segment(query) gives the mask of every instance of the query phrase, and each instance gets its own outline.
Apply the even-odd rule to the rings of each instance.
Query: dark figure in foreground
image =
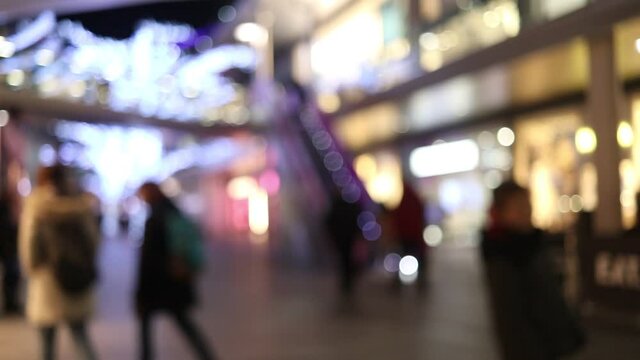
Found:
[[[424,206],[419,196],[408,182],[403,182],[403,196],[398,207],[391,212],[391,221],[393,228],[393,233],[400,248],[403,256],[414,256],[418,261],[418,275],[417,284],[419,289],[424,289],[426,285],[427,263],[426,259],[427,255],[427,249],[426,244],[423,238],[423,232],[425,227],[424,210]],[[399,279],[395,279],[395,284],[399,285]]]
[[[16,217],[12,210],[11,199],[7,191],[3,191],[0,195],[0,260],[3,269],[2,271],[3,277],[0,281],[2,282],[3,304],[5,314],[16,314],[20,312],[20,308],[18,298],[18,289],[20,277],[19,265],[17,247],[18,226]]]
[[[494,201],[490,211],[491,224],[483,235],[482,250],[492,307],[502,358],[506,360],[551,360],[570,354],[578,350],[584,342],[583,335],[563,298],[558,279],[553,270],[553,264],[544,242],[545,234],[538,229],[534,228],[531,222],[531,207],[528,191],[512,181],[503,184],[494,191]]]
[[[150,215],[145,225],[144,241],[142,246],[136,295],[136,308],[140,323],[141,359],[154,359],[151,336],[151,323],[153,316],[160,312],[166,312],[172,317],[195,351],[199,359],[207,360],[216,358],[206,343],[205,339],[187,313],[188,309],[195,305],[194,272],[183,262],[176,259],[170,248],[170,230],[168,226],[172,217],[180,215],[180,211],[155,183],[145,183],[140,189],[137,195],[150,206]]]
[[[55,358],[55,338],[58,326],[65,323],[69,326],[78,350],[83,359],[91,360],[96,358],[94,349],[87,332],[86,323],[94,309],[94,285],[96,278],[95,261],[99,237],[94,215],[94,199],[72,187],[67,167],[59,165],[40,169],[37,187],[26,200],[20,221],[19,240],[20,260],[28,282],[26,312],[28,320],[40,329],[43,353],[41,358],[48,360]]]
[[[330,209],[326,216],[326,224],[328,232],[334,242],[338,254],[339,266],[339,273],[340,289],[343,296],[348,297],[352,294],[357,270],[354,253],[355,242],[359,233],[358,218],[361,210],[359,204],[346,202],[337,191],[333,197]]]

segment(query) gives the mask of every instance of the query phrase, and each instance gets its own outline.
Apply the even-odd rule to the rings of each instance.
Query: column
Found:
[[[616,75],[613,32],[610,28],[590,36],[589,40],[590,54],[590,82],[587,95],[586,114],[587,124],[593,128],[597,135],[598,144],[592,159],[597,169],[598,183],[597,187],[598,203],[594,216],[594,231],[596,236],[611,236],[617,234],[622,228],[620,193],[620,177],[619,173],[620,153],[616,135],[619,118],[618,105],[622,96],[622,89]]]

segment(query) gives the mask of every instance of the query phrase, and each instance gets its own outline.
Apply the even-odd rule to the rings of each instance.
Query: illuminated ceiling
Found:
[[[99,36],[89,31],[81,24],[68,19],[60,20],[49,10],[14,27],[0,39],[0,84],[11,91],[45,98],[62,99],[90,106],[102,106],[118,112],[137,114],[141,116],[178,121],[199,121],[209,126],[219,122],[229,125],[244,125],[252,117],[246,105],[246,78],[255,70],[258,60],[253,47],[241,44],[214,45],[209,35],[184,24],[163,23],[147,20],[138,23],[132,36],[121,40]]]
[[[256,5],[259,13],[261,8],[272,14],[275,20],[274,25],[274,35],[276,42],[287,43],[310,34],[313,29],[320,23],[348,4],[357,2],[352,0],[252,0],[258,4]]]
[[[128,6],[156,2],[166,2],[166,0],[84,0],[80,1],[76,0],[23,0],[19,1],[11,0],[0,0],[0,19],[9,19],[24,16],[31,16],[45,10],[52,10],[62,14],[76,13]]]

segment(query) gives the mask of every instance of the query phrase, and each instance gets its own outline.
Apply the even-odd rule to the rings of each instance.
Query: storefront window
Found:
[[[490,46],[515,36],[520,32],[520,16],[516,2],[512,0],[495,0],[486,5],[472,8],[453,17],[442,25],[435,28],[425,33],[420,36],[421,54],[421,64],[426,71],[434,71],[455,60],[463,57],[476,50]]]
[[[374,154],[364,154],[357,157],[354,162],[355,171],[363,182],[369,194],[374,201],[385,206],[389,209],[393,209],[397,207],[403,195],[402,168],[400,157],[396,154],[390,151],[381,151]]]
[[[618,73],[621,78],[627,80],[632,80],[640,77],[640,18],[637,17],[619,24],[615,28],[615,51]]]
[[[577,10],[587,5],[591,0],[564,0],[560,1],[556,0],[529,0],[529,5],[528,3],[531,18],[535,21],[539,21],[552,20],[568,14]]]
[[[354,101],[349,93],[353,91],[372,93],[403,82],[411,77],[414,69],[404,63],[412,50],[407,34],[407,21],[409,5],[409,0],[372,0],[355,2],[354,5],[314,33],[310,43],[310,58],[314,84],[321,93],[340,94],[347,100]]]
[[[356,151],[368,146],[393,139],[402,130],[400,110],[396,104],[392,103],[384,103],[355,113],[340,119],[334,123],[334,128],[337,136],[341,143],[345,145],[349,150]]]
[[[636,225],[637,203],[636,205],[635,196],[640,190],[639,178],[640,160],[640,139],[634,135],[631,147],[628,151],[620,166],[621,184],[621,200],[623,220],[623,224],[626,229]],[[631,123],[633,134],[639,134],[640,128],[640,93],[631,98]]]
[[[440,227],[444,235],[444,241],[451,242],[464,246],[478,244],[480,230],[485,226],[487,209],[491,201],[491,191],[508,178],[513,165],[512,148],[515,141],[515,133],[507,127],[489,127],[448,138],[446,142],[440,138],[430,145],[412,150],[409,159],[411,173],[418,178],[417,184],[419,192],[426,201],[428,223]],[[424,169],[419,168],[424,156],[430,157],[439,156],[448,161],[456,162],[454,158],[466,159],[464,168],[447,166],[442,162],[440,168],[434,169],[437,163],[424,164]],[[441,149],[447,153],[438,154]]]
[[[588,155],[579,155],[574,142],[575,134],[581,123],[581,119],[578,113],[572,110],[567,110],[538,114],[518,119],[515,126],[517,140],[514,154],[515,156],[514,177],[516,181],[530,189],[533,209],[533,223],[538,227],[551,230],[563,230],[573,222],[573,214],[583,210],[586,196],[590,197],[595,187],[594,180],[584,173],[591,167],[588,163]]]

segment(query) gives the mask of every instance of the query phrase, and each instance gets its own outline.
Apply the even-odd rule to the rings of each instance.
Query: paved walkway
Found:
[[[422,294],[408,287],[394,294],[381,274],[370,274],[360,285],[357,298],[350,311],[337,303],[331,274],[276,269],[268,263],[264,249],[227,246],[217,246],[207,272],[201,280],[202,305],[194,315],[216,348],[222,359],[237,360],[409,359],[462,360],[470,359],[497,360],[476,253],[473,249],[456,249],[440,248],[433,256],[432,281],[428,291]],[[114,240],[106,242],[102,252],[102,282],[99,290],[100,306],[91,330],[102,360],[136,359],[136,325],[130,308],[136,252],[130,243]],[[640,335],[604,329],[591,329],[591,345],[575,360],[632,360],[640,357]],[[21,319],[0,318],[0,360],[37,360],[39,346],[36,332]],[[167,319],[159,318],[155,336],[160,360],[189,359],[190,353],[181,336]],[[59,336],[61,360],[74,359],[73,346],[66,331]]]

